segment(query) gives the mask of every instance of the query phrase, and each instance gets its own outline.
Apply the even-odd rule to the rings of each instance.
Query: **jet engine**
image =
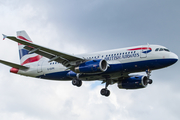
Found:
[[[76,67],[75,68],[75,72],[78,73],[94,73],[105,72],[107,70],[108,66],[107,61],[105,60],[99,59],[97,60],[93,60],[85,62]]]
[[[118,81],[118,85],[119,89],[134,89],[145,88],[147,86],[148,82],[148,78],[145,76],[132,76],[134,77],[130,77],[119,82]]]

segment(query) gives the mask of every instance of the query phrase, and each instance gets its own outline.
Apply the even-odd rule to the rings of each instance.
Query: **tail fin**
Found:
[[[19,43],[18,42],[19,52],[20,61],[21,65],[22,65],[33,62],[39,61],[41,58],[41,56],[34,53],[30,54],[29,55],[29,51],[25,49],[24,50],[25,45],[23,45]],[[32,41],[28,35],[25,31],[17,31],[17,38],[30,42],[32,42]]]

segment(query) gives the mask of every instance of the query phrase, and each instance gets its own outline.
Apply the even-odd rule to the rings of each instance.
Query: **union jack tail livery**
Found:
[[[20,64],[23,65],[29,63],[35,62],[40,60],[41,58],[41,56],[35,53],[29,53],[29,51],[23,48],[26,46],[20,43],[18,43],[19,50]],[[32,42],[32,41],[28,35],[25,31],[17,31],[17,38],[25,41],[33,43]]]

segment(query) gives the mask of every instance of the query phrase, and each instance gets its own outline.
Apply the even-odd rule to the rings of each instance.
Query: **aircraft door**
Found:
[[[43,72],[42,67],[44,61],[42,60],[41,60],[38,62],[37,71],[39,73]]]

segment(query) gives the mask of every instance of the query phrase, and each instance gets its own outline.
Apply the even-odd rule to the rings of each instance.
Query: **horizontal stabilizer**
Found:
[[[0,63],[4,64],[8,66],[22,70],[26,70],[30,68],[28,67],[17,64],[9,62],[2,60],[0,60]]]

